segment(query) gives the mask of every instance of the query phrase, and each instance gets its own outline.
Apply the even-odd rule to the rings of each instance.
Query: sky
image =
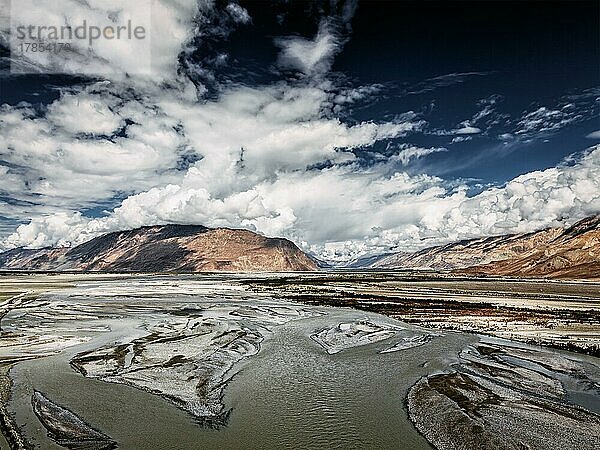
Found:
[[[267,236],[287,237],[313,256],[341,265],[360,256],[416,249],[473,237],[530,231],[570,223],[600,211],[600,4],[596,1],[313,1],[103,0],[8,3],[0,2],[0,249],[75,245],[107,232],[148,225],[174,223],[251,229]],[[150,36],[136,47],[122,41],[75,42],[67,53],[27,56],[10,47],[15,23],[48,24],[51,17],[73,26],[86,17],[89,23],[144,23]]]

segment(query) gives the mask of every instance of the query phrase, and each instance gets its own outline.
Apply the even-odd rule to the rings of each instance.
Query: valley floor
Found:
[[[324,272],[316,273],[264,274],[131,275],[113,274],[0,274],[0,446],[14,449],[41,448],[180,448],[262,448],[379,448],[444,449],[468,444],[468,448],[508,448],[515,444],[552,448],[588,448],[600,438],[600,284],[590,283],[458,278],[445,274],[414,272]]]
[[[493,336],[600,356],[600,282],[588,282],[510,279],[506,278],[471,278],[439,273],[406,271],[402,272],[328,272],[285,277],[265,278],[243,282],[257,293],[268,294],[316,305],[345,306],[381,313],[405,322],[433,328],[487,334]]]

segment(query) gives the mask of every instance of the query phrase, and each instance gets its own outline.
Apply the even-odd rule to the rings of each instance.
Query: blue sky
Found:
[[[411,249],[475,236],[526,231],[569,222],[600,211],[600,155],[599,4],[595,2],[406,1],[226,2],[158,0],[151,13],[160,15],[162,26],[152,29],[153,73],[140,75],[130,69],[137,56],[123,47],[73,48],[80,60],[65,54],[60,73],[50,74],[41,62],[24,61],[7,49],[9,23],[3,26],[0,126],[0,237],[3,247],[73,245],[103,232],[159,223],[187,223],[248,228],[265,234],[288,237],[308,251],[327,260],[343,262],[364,254]],[[114,10],[99,2],[92,17],[136,17],[139,11]],[[47,16],[58,14],[69,19],[73,6],[71,0],[62,0],[48,6]],[[36,74],[11,74],[11,67],[35,67]],[[112,69],[109,73],[89,73],[95,66]]]

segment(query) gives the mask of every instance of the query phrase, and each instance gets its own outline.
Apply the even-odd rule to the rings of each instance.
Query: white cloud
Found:
[[[45,115],[40,117],[29,107],[4,107],[0,113],[0,148],[13,150],[1,152],[2,159],[21,170],[5,173],[13,179],[11,197],[33,203],[18,212],[6,205],[0,208],[7,216],[22,220],[34,218],[32,228],[38,231],[46,219],[44,212],[73,211],[107,202],[120,193],[132,193],[112,219],[95,221],[95,225],[73,226],[66,237],[53,232],[44,238],[37,232],[18,233],[7,241],[7,245],[48,245],[67,242],[80,242],[97,232],[155,222],[178,222],[251,227],[273,234],[286,231],[296,218],[295,213],[282,202],[272,206],[264,191],[275,180],[299,180],[303,177],[312,177],[311,166],[321,164],[348,166],[355,158],[353,150],[371,145],[378,141],[400,137],[421,128],[423,123],[414,119],[414,114],[403,115],[401,121],[381,123],[365,122],[350,126],[334,118],[327,118],[333,93],[311,84],[291,86],[283,83],[257,88],[231,87],[216,101],[197,102],[177,90],[145,90],[148,100],[127,96],[127,86],[100,83],[76,93],[66,93],[49,107]],[[80,137],[81,132],[109,134],[124,123],[128,123],[123,132],[110,138]],[[186,155],[193,155],[193,167],[178,170],[178,163]],[[89,220],[79,214],[77,219],[83,223]]]
[[[247,10],[242,7],[236,3],[229,3],[226,8],[226,10],[237,23],[247,24],[251,22],[251,18],[248,13]]]
[[[600,130],[592,132],[585,136],[589,139],[600,140]]]
[[[472,139],[472,137],[468,135],[466,136],[456,136],[452,139],[451,143],[458,143],[468,141]]]
[[[275,42],[281,48],[281,52],[279,56],[279,66],[285,69],[295,69],[307,75],[313,75],[319,73],[326,73],[330,68],[334,57],[341,47],[343,43],[337,35],[329,21],[323,20],[320,25],[317,35],[312,39],[307,39],[300,36],[289,36],[277,38]]]
[[[373,84],[371,85],[361,86],[354,88],[341,89],[339,93],[335,95],[332,101],[337,105],[343,105],[352,103],[369,98],[380,93],[380,92],[384,90],[384,86],[380,84]]]
[[[540,171],[531,172],[515,178],[500,188],[491,188],[472,198],[466,199],[456,208],[446,213],[443,220],[437,226],[449,227],[453,231],[448,237],[464,237],[475,234],[476,230],[483,235],[503,233],[507,231],[531,231],[566,220],[570,221],[600,212],[600,146],[595,146],[572,165],[563,165]]]
[[[499,139],[506,142],[514,140],[516,138],[510,133],[503,133],[498,136],[498,140]]]
[[[567,127],[593,119],[597,117],[600,104],[597,89],[588,89],[574,95],[563,96],[558,99],[552,107],[546,106],[536,106],[529,110],[523,111],[519,117],[513,119],[509,114],[502,112],[499,106],[504,97],[495,94],[478,101],[479,110],[475,112],[471,118],[463,121],[451,130],[438,129],[431,132],[431,134],[443,136],[454,135],[453,143],[465,141],[461,138],[480,134],[487,136],[495,136],[502,141],[513,141],[517,143],[526,143],[539,139],[543,140]]]
[[[83,74],[98,74],[113,79],[123,80],[126,74],[139,76],[153,82],[177,78],[177,60],[172,56],[178,54],[182,46],[191,36],[190,32],[199,8],[211,1],[181,0],[145,0],[124,2],[120,0],[89,0],[85,2],[74,0],[57,0],[50,2],[41,2],[34,0],[13,1],[10,8],[6,0],[1,0],[3,8],[10,9],[13,32],[9,32],[8,23],[4,24],[0,32],[7,41],[9,34],[15,39],[17,26],[54,27],[70,26],[74,29],[82,25],[84,20],[88,25],[103,28],[109,25],[114,27],[127,26],[129,21],[135,26],[145,27],[146,39],[96,39],[90,47],[88,40],[70,39],[68,51],[24,53],[12,60],[13,68],[20,71]]]
[[[307,172],[287,172],[223,196],[217,196],[202,186],[205,179],[202,170],[192,167],[180,183],[150,190],[128,198],[106,218],[92,219],[82,217],[79,213],[51,218],[40,218],[20,227],[7,241],[7,245],[44,245],[83,241],[103,232],[150,224],[173,223],[200,223],[211,226],[228,226],[249,228],[271,235],[285,236],[303,243],[306,249],[325,259],[342,262],[366,253],[382,252],[394,248],[408,249],[479,236],[529,231],[574,220],[600,211],[600,146],[596,146],[572,163],[519,176],[502,187],[490,188],[475,196],[468,197],[464,186],[451,187],[441,179],[425,175],[411,176],[401,172],[385,175],[389,171],[388,162],[366,169],[351,164]]]
[[[467,125],[457,129],[453,130],[452,133],[458,135],[468,135],[477,134],[481,132],[481,129],[476,127],[470,126]]]
[[[185,139],[175,131],[176,121],[161,112],[135,100],[117,105],[113,98],[103,85],[93,85],[76,94],[66,94],[49,106],[45,115],[40,118],[32,108],[26,106],[10,107],[6,105],[0,108],[0,158],[9,167],[7,175],[20,181],[14,184],[22,187],[17,191],[11,189],[11,199],[25,202],[19,219],[25,219],[36,209],[35,205],[42,205],[52,210],[57,207],[76,208],[93,205],[97,202],[109,199],[121,192],[127,193],[147,189],[157,184],[171,181],[176,171],[179,158],[185,150]],[[124,134],[110,138],[82,137],[78,133],[110,134],[123,124],[126,118],[136,122],[128,127]]]
[[[459,124],[458,126],[451,130],[438,129],[431,132],[431,134],[442,136],[455,136],[452,141],[453,143],[471,139],[473,135],[481,133],[482,131],[480,128],[472,126],[470,121],[466,120]]]
[[[518,128],[515,134],[528,136],[542,134],[557,130],[573,122],[578,119],[577,114],[570,113],[569,108],[563,108],[559,110],[555,110],[544,107],[539,108],[524,115],[518,123]]]
[[[449,151],[445,148],[438,148],[434,147],[428,148],[422,148],[408,145],[404,145],[399,153],[393,157],[401,161],[404,166],[408,165],[412,159],[418,159],[431,154],[436,153]]]
[[[78,95],[70,94],[63,95],[62,99],[50,105],[48,114],[52,117],[54,124],[63,128],[68,132],[73,133],[86,133],[104,135],[112,135],[117,129],[123,125],[122,119],[111,110],[110,106],[114,107],[116,101],[111,102],[112,105],[107,104],[110,99],[102,98],[96,95],[85,94],[79,93]]]

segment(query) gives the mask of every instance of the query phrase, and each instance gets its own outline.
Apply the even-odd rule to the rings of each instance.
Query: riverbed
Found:
[[[376,313],[349,308],[308,305],[248,290],[232,276],[140,276],[100,280],[86,279],[34,297],[7,312],[2,321],[3,336],[0,353],[3,363],[12,362],[10,375],[13,385],[6,407],[24,439],[38,449],[71,448],[56,437],[32,407],[32,397],[36,391],[106,438],[104,445],[125,449],[266,448],[391,448],[423,449],[444,448],[443,430],[428,430],[423,415],[435,416],[435,410],[410,411],[408,400],[414,386],[436,374],[452,373],[475,363],[502,369],[505,383],[529,381],[533,393],[519,393],[526,398],[548,394],[550,401],[586,412],[582,420],[591,420],[592,432],[600,406],[600,371],[597,358],[487,338],[481,335],[419,327]],[[541,368],[523,368],[519,358],[541,360]],[[483,347],[503,354],[489,361]]]

